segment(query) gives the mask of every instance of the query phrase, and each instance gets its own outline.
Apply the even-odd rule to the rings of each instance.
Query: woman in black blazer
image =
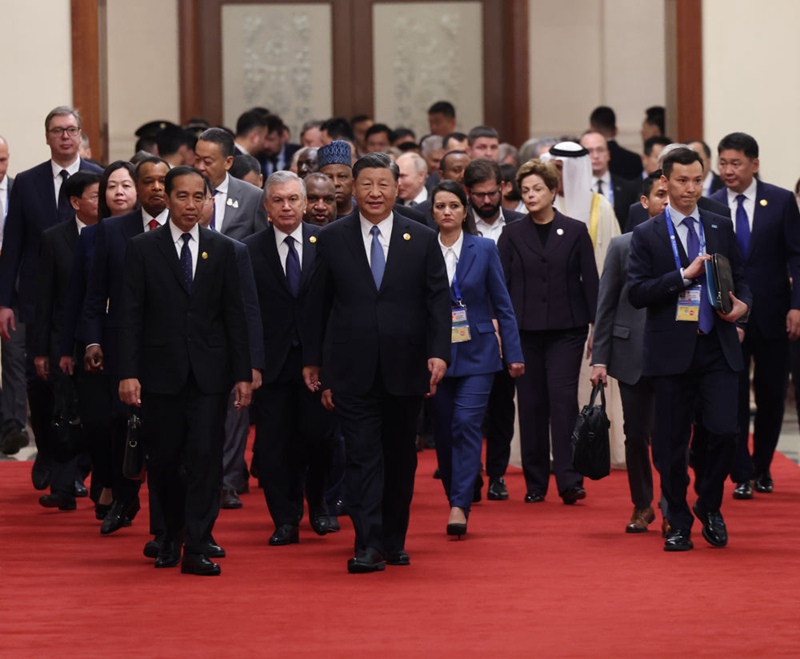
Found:
[[[548,487],[550,471],[550,440],[552,436],[553,469],[559,494],[566,505],[586,497],[582,476],[572,467],[570,437],[578,411],[577,391],[582,354],[590,323],[594,321],[598,288],[598,278],[593,247],[586,225],[580,221],[566,217],[553,208],[558,186],[558,173],[551,164],[532,159],[520,168],[516,178],[529,216],[505,227],[498,246],[519,329],[526,369],[524,375],[517,379],[522,464],[527,488],[526,503],[543,502]]]

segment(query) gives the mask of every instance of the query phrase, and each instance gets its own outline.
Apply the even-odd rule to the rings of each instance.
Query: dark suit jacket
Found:
[[[633,231],[629,260],[630,301],[635,308],[647,308],[643,356],[643,374],[647,376],[668,376],[686,373],[692,361],[698,336],[696,322],[675,321],[676,306],[679,293],[687,288],[676,265],[664,213],[641,225]],[[705,234],[707,254],[722,253],[730,259],[735,285],[735,295],[748,305],[752,305],[752,297],[744,277],[743,261],[730,220],[700,209],[700,215]],[[726,360],[731,369],[737,371],[743,368],[742,353],[735,326],[714,314],[714,326]],[[677,242],[682,266],[688,267],[689,261],[678,238]]]
[[[592,243],[585,223],[566,217],[556,210],[547,242],[543,248],[533,221],[529,218],[507,225],[500,238],[498,246],[507,284],[520,331],[578,328],[593,322],[595,317],[598,287],[598,276]]]
[[[716,192],[726,187],[725,186],[721,178],[717,173],[712,171],[712,180],[710,192],[709,196],[713,196]]]
[[[624,230],[626,232],[632,232],[636,226],[643,223],[649,219],[649,211],[642,206],[641,202],[638,201],[631,205],[629,209],[627,223]],[[722,204],[710,198],[700,197],[698,200],[698,206],[701,210],[705,210],[718,215],[729,218],[731,217],[730,212],[726,204]]]
[[[621,231],[624,231],[628,216],[631,204],[636,203],[640,197],[641,185],[640,181],[633,181],[627,180],[612,173],[611,180],[614,190],[614,211]]]
[[[608,139],[607,143],[610,155],[610,159],[609,168],[611,173],[629,181],[640,181],[643,169],[641,156],[621,146],[614,139]]]
[[[27,323],[34,321],[37,278],[38,274],[41,235],[46,229],[75,216],[71,208],[60,213],[55,197],[51,161],[49,160],[18,175],[9,198],[9,204],[0,257],[0,306],[9,307],[18,306],[20,322]],[[80,170],[101,174],[102,169],[81,159]]]
[[[641,378],[643,341],[646,312],[642,309],[637,309],[632,306],[628,298],[630,286],[628,275],[628,265],[632,233],[612,238],[604,262],[603,273],[600,279],[596,319],[593,333],[592,364],[604,364],[607,368],[608,374],[626,384],[635,385]]]
[[[800,214],[793,192],[758,180],[756,191],[756,200],[748,253],[745,257],[745,278],[754,298],[748,324],[755,324],[764,337],[770,339],[778,339],[786,337],[786,315],[790,309],[800,309]],[[727,187],[712,195],[711,199],[727,205]],[[736,205],[730,209],[731,216],[735,217]],[[789,276],[794,282],[794,288],[790,287]]]
[[[234,382],[251,381],[251,367],[246,320],[234,243],[215,232],[201,227],[199,233],[198,257],[191,292],[186,286],[168,224],[158,229],[138,236],[130,241],[126,254],[120,332],[120,379],[139,378],[143,391],[174,396],[183,389],[191,373],[203,394],[219,394],[229,392]]]
[[[84,307],[90,266],[94,256],[98,223],[84,228],[81,232],[76,243],[69,280],[69,285],[61,332],[61,339],[60,356],[73,356],[76,340],[83,344],[85,333]]]
[[[268,227],[266,210],[263,204],[263,194],[260,188],[230,176],[228,187],[227,199],[221,233],[229,237],[240,241],[249,236]]]
[[[316,317],[311,322],[312,339],[306,363],[324,367],[323,382],[336,393],[359,396],[370,390],[379,372],[386,389],[391,395],[414,396],[428,393],[430,377],[426,362],[430,358],[450,359],[451,313],[446,269],[436,234],[424,225],[395,213],[386,267],[381,287],[377,290],[367,259],[358,212],[354,213],[323,228],[318,236],[317,253],[319,262],[311,304]],[[327,316],[323,355],[322,320]]]
[[[79,235],[75,219],[58,224],[45,231],[41,237],[41,250],[34,323],[29,331],[33,332],[33,347],[36,356],[46,356],[50,358],[52,368],[57,368],[55,364],[60,356],[60,335],[68,295],[70,275],[72,269],[75,246]]]
[[[306,313],[310,285],[316,265],[316,242],[310,242],[313,236],[315,241],[320,228],[303,222],[303,249],[300,287],[298,297],[294,297],[290,291],[277,249],[273,224],[266,229],[246,239],[245,244],[249,250],[255,285],[260,306],[263,326],[262,352],[265,356],[263,379],[265,384],[274,383],[281,372],[294,342],[298,340],[302,349],[308,344]],[[299,371],[296,375],[298,380],[302,377]]]
[[[445,377],[457,377],[490,373],[502,370],[503,363],[524,362],[514,310],[506,286],[497,248],[492,240],[464,233],[460,258],[457,264],[455,277],[463,302],[466,307],[471,339],[466,342],[453,343],[451,347],[451,362]],[[502,360],[492,319],[497,318],[503,347]],[[451,285],[452,305],[456,304],[455,292]]]

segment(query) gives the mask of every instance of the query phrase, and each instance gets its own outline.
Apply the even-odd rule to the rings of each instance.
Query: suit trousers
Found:
[[[363,395],[334,395],[335,410],[340,422],[346,450],[345,502],[355,530],[355,551],[371,548],[388,553],[404,549],[417,462],[415,439],[416,422],[423,396],[396,396],[386,391],[379,371],[371,389]]]
[[[742,348],[745,368],[739,375],[739,431],[735,456],[731,469],[731,479],[738,483],[752,480],[754,476],[769,471],[776,446],[780,436],[784,414],[790,362],[789,343],[788,338],[765,339],[753,322],[747,326]],[[749,366],[752,359],[754,363],[753,380],[756,408],[754,423],[752,459],[748,450],[750,422],[750,379]]]
[[[0,436],[10,431],[25,429],[27,424],[28,406],[26,391],[25,356],[25,344],[26,330],[25,325],[19,322],[18,315],[15,310],[16,330],[11,333],[11,338],[7,341],[3,340],[0,355],[2,366],[2,398]]]
[[[514,397],[515,393],[515,382],[506,369],[495,372],[484,423],[486,431],[486,471],[490,480],[495,480],[505,475],[510,457],[510,449],[514,431],[515,409]]]
[[[485,415],[495,376],[494,373],[457,377],[447,377],[442,380],[433,399],[435,412],[434,419],[434,433],[436,450],[442,482],[451,507],[461,507],[468,516],[474,492],[475,475],[480,469],[482,442],[481,423]]]
[[[735,441],[738,425],[735,403],[737,399],[738,374],[730,368],[723,354],[716,332],[698,338],[692,362],[687,372],[678,375],[653,378],[655,398],[655,422],[652,439],[654,463],[661,476],[662,493],[668,508],[668,520],[674,529],[690,529],[693,523],[693,516],[687,501],[688,476],[687,459],[692,427],[696,412],[700,412],[704,432],[703,469],[699,484],[697,506],[702,513],[718,511],[721,507],[725,480],[728,474],[735,447]]]
[[[619,382],[624,418],[625,450],[627,473],[632,504],[637,508],[646,508],[652,505],[653,497],[653,478],[650,457],[650,441],[653,429],[654,415],[654,386],[651,378],[641,377],[635,385]]]
[[[254,416],[256,424],[255,452],[260,484],[263,489],[270,514],[276,527],[286,524],[296,526],[303,515],[304,482],[306,487],[310,514],[323,514],[326,509],[324,496],[327,478],[331,463],[332,440],[331,435],[333,416],[322,406],[320,393],[311,393],[297,376],[301,373],[301,352],[299,347],[291,350],[286,362],[294,367],[285,371],[295,374],[293,380],[262,385],[255,393]]]
[[[154,490],[164,515],[165,543],[184,541],[186,554],[202,554],[212,538],[212,530],[219,512],[219,484],[221,479],[225,413],[228,393],[206,394],[201,391],[191,374],[181,391],[175,394],[158,394],[142,389],[142,435],[148,451],[149,486]]]
[[[583,486],[583,477],[573,468],[570,437],[578,414],[578,382],[583,350],[588,331],[587,327],[560,330],[519,331],[525,363],[525,374],[516,380],[519,403],[520,442],[523,471],[528,494],[545,495],[549,486],[550,464],[550,440],[552,436],[553,469],[559,494],[572,487]]]
[[[245,454],[250,425],[250,414],[248,409],[237,411],[234,405],[236,391],[232,391],[228,399],[225,427],[225,441],[223,449],[223,465],[222,488],[228,490],[241,491],[246,483],[246,477],[247,467],[245,459]]]

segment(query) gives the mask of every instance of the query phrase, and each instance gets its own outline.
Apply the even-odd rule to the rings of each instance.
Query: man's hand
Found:
[[[683,275],[685,279],[694,279],[705,273],[705,262],[712,259],[710,254],[703,254],[696,257],[689,267],[685,268]]]
[[[425,397],[431,397],[435,395],[438,383],[441,381],[444,376],[447,369],[447,364],[443,359],[437,358],[428,358],[428,369],[431,374],[429,393]]]
[[[729,296],[733,303],[733,309],[727,314],[723,314],[718,311],[718,315],[724,320],[733,323],[743,316],[748,312],[749,308],[747,304],[736,298],[732,292],[729,292]]]
[[[322,405],[329,411],[333,411],[335,407],[333,400],[332,392],[329,388],[322,391],[321,398]]]
[[[305,366],[302,370],[304,383],[311,392],[315,392],[319,390],[321,384],[319,380],[319,366]]]
[[[63,373],[67,373],[72,376],[74,372],[74,359],[70,356],[61,356],[59,363],[59,367]]]
[[[6,307],[0,307],[0,337],[6,341],[10,339],[10,331],[16,331],[16,326],[13,309]]]
[[[104,357],[102,349],[99,344],[94,344],[86,347],[84,358],[84,369],[89,372],[99,372],[103,370],[103,363]]]
[[[512,378],[516,378],[523,375],[525,371],[525,363],[514,363],[508,363],[507,367],[509,374]]]
[[[119,388],[119,395],[122,402],[128,405],[139,407],[141,406],[141,386],[139,380],[136,378],[128,378],[120,381]]]
[[[595,365],[592,369],[590,377],[590,380],[593,387],[597,385],[598,382],[602,382],[604,386],[607,385],[607,367],[600,365]]]
[[[34,363],[37,375],[42,379],[46,381],[49,375],[49,358],[46,356],[36,356],[34,359]]]
[[[786,329],[789,340],[794,341],[800,338],[800,310],[792,309],[788,313],[786,319]]]
[[[252,382],[243,381],[235,383],[234,390],[235,397],[234,402],[234,407],[238,412],[250,405],[252,397]]]
[[[263,381],[261,371],[258,369],[252,369],[252,391],[259,389],[262,385]]]

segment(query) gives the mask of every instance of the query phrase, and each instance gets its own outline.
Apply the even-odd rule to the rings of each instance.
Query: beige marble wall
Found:
[[[70,0],[0,0],[0,40],[3,62],[0,86],[0,133],[9,143],[10,159],[9,172],[12,176],[49,158],[50,152],[45,142],[44,119],[53,107],[72,104],[71,33]]]
[[[757,3],[746,0],[703,0],[704,128],[706,140],[715,152],[719,139],[730,132],[741,131],[751,134],[759,143],[762,176],[764,180],[791,189],[800,176],[800,41],[800,4],[795,0],[773,0]]]

